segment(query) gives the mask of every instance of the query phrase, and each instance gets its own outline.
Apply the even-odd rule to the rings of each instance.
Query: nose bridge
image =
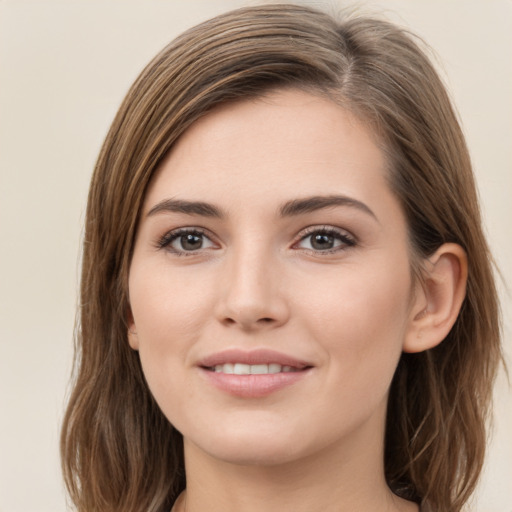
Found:
[[[219,319],[223,322],[229,324],[237,324],[245,328],[250,329],[267,325],[280,325],[288,319],[288,308],[280,281],[282,277],[279,270],[279,259],[273,250],[255,237],[248,237],[242,242],[232,247],[226,258],[221,284],[222,296],[219,305]]]

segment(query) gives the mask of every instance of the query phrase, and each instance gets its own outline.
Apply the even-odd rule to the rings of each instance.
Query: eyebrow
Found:
[[[329,196],[314,196],[302,199],[298,199],[287,202],[280,209],[280,214],[284,217],[293,216],[308,213],[322,209],[337,206],[346,206],[355,208],[369,215],[378,221],[377,217],[374,213],[365,203],[350,197],[337,195],[331,195]]]
[[[150,216],[163,212],[171,212],[182,213],[192,215],[197,215],[207,217],[222,218],[223,216],[222,212],[215,206],[209,203],[197,201],[191,201],[172,199],[165,199],[151,208],[147,215]]]
[[[347,196],[333,195],[327,196],[314,196],[301,199],[297,199],[289,201],[283,204],[279,210],[280,216],[285,217],[296,216],[335,206],[346,206],[355,208],[369,215],[378,221],[377,217],[374,213],[365,203]],[[169,198],[161,201],[151,208],[147,215],[148,217],[163,212],[172,212],[216,218],[223,218],[224,214],[219,208],[210,203],[199,201],[189,201]]]

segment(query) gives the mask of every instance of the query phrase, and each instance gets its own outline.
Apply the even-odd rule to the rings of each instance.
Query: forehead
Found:
[[[279,90],[255,99],[229,103],[215,109],[193,124],[180,138],[155,174],[146,197],[146,203],[162,200],[162,195],[178,195],[192,192],[212,201],[220,201],[227,190],[238,190],[246,201],[265,195],[269,199],[281,195],[284,201],[291,194],[300,194],[302,187],[309,194],[341,193],[348,194],[361,193],[364,188],[387,187],[385,158],[375,134],[352,113],[327,98],[297,90]]]

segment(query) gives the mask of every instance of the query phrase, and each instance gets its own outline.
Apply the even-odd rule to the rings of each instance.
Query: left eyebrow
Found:
[[[293,216],[308,213],[335,206],[346,206],[355,208],[371,216],[378,222],[377,218],[373,211],[364,203],[349,196],[331,195],[329,196],[314,196],[301,199],[298,199],[287,202],[280,208],[280,215],[284,217]]]

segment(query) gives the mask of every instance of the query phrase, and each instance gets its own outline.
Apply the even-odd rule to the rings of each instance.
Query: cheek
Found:
[[[187,354],[190,347],[199,336],[211,307],[210,300],[203,287],[195,286],[188,280],[170,274],[168,269],[159,269],[154,266],[149,270],[135,268],[131,274],[129,283],[131,308],[138,342],[138,348],[143,369],[151,389],[157,395],[158,389],[169,385],[169,376],[181,374],[187,363]]]
[[[346,382],[358,383],[363,397],[368,387],[378,389],[379,394],[386,390],[393,375],[400,356],[407,326],[410,294],[410,281],[406,272],[399,270],[407,267],[394,267],[383,261],[382,264],[360,269],[348,268],[329,280],[330,293],[317,294],[312,302],[312,309],[309,315],[311,329],[322,346],[329,361],[333,378],[340,378]],[[400,271],[389,271],[394,268]],[[357,386],[351,388],[356,391]]]
[[[210,302],[204,287],[199,285],[202,280],[197,276],[193,279],[187,279],[186,273],[173,273],[163,264],[160,269],[156,263],[149,268],[138,268],[135,264],[129,280],[130,302],[135,325],[141,341],[153,344],[173,338],[182,339],[183,332],[192,336],[203,318],[205,309]]]
[[[186,417],[189,403],[193,398],[189,371],[189,350],[199,336],[208,306],[206,302],[207,296],[189,283],[180,283],[179,279],[171,278],[167,268],[156,272],[154,266],[150,272],[135,268],[130,277],[130,294],[132,313],[137,334],[139,355],[143,371],[151,393],[170,422],[178,428],[180,424],[180,418]]]

